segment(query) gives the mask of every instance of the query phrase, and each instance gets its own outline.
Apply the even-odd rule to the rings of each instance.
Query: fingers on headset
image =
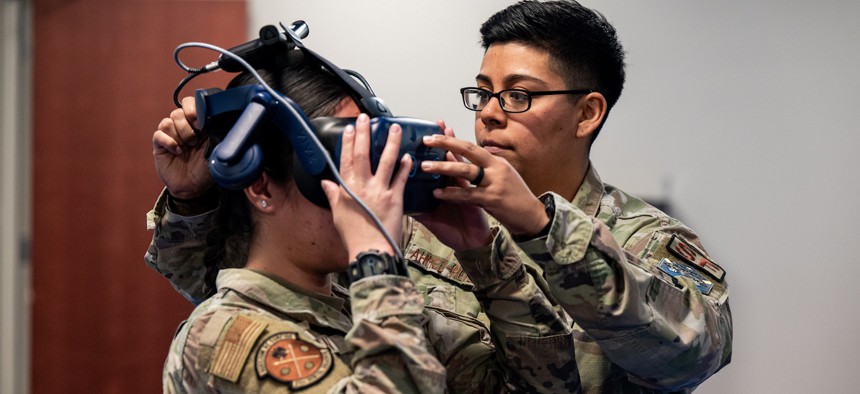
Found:
[[[485,150],[479,146],[471,142],[458,139],[452,136],[446,136],[434,135],[429,138],[425,137],[424,142],[428,146],[441,148],[453,153],[456,158],[460,159],[464,158],[470,162],[483,167],[488,167],[488,157],[492,156]]]
[[[175,128],[174,120],[171,118],[163,118],[159,123],[157,129],[162,132],[173,138],[175,138],[176,133]]]
[[[175,155],[181,154],[182,152],[181,148],[176,140],[163,131],[159,129],[153,135],[152,143],[154,149],[153,153],[156,154],[165,151],[169,152]]]
[[[387,181],[390,181],[396,161],[398,160],[398,155],[400,148],[402,129],[400,125],[394,124],[389,129],[387,140],[380,158],[379,164],[377,170],[376,175],[382,177]]]
[[[462,162],[464,159],[462,155],[451,152],[448,152],[448,153],[452,159],[449,159],[449,160]],[[443,130],[443,134],[448,137],[455,138],[456,138],[452,128],[448,127]]]
[[[361,170],[363,174],[368,175],[370,174],[370,144],[371,140],[370,135],[370,128],[369,119],[366,114],[360,114],[356,121],[355,132],[355,140],[353,150],[353,157],[355,168]]]
[[[184,113],[184,117],[187,118],[188,122],[192,124],[196,123],[197,117],[196,98],[189,96],[185,97],[181,100],[182,108]]]
[[[157,148],[161,147],[174,154],[180,154],[182,150],[178,150],[183,140],[178,136],[173,119],[169,118],[163,118],[159,124],[157,130],[153,135],[153,146]]]
[[[353,159],[355,140],[355,127],[352,125],[347,125],[344,130],[341,143],[341,152],[340,159],[341,171],[352,168],[353,163]]]
[[[475,177],[474,169],[475,165],[466,162],[450,161],[439,161],[437,162],[424,162],[423,165],[431,168],[427,169],[431,172],[462,179],[470,180]]]
[[[186,144],[190,146],[195,146],[200,142],[196,133],[196,132],[187,118],[186,113],[183,109],[176,109],[171,114],[171,118],[173,122],[176,134],[181,144]]]
[[[412,156],[408,154],[404,154],[400,160],[400,166],[396,175],[391,184],[392,191],[398,195],[402,196],[405,190],[405,186],[407,182],[413,166]]]

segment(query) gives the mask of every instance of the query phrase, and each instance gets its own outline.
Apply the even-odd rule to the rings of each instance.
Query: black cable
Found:
[[[200,69],[191,69],[194,71],[189,71],[188,75],[180,81],[175,90],[173,96],[173,100],[178,109],[182,107],[179,97],[180,92],[184,86],[194,78],[198,76],[207,72]]]
[[[361,74],[355,71],[347,69],[342,70],[347,74],[359,80],[364,86],[372,96],[376,96],[375,92],[374,92],[369,83]]]
[[[214,45],[200,42],[188,42],[178,46],[174,52],[174,60],[181,69],[191,72],[195,71],[182,81],[174,94],[174,102],[181,86],[200,74],[208,72],[205,68],[190,68],[180,60],[179,53],[184,49],[190,47],[204,48],[218,52],[235,60],[249,72],[270,95],[275,98],[282,97],[280,93],[276,92],[259,74],[252,66],[239,56],[227,50]],[[378,217],[344,182],[328,151],[322,144],[316,134],[306,127],[305,130],[313,143],[322,154],[324,159],[337,182],[344,190],[362,209],[372,220],[399,258],[404,258],[402,251],[398,243],[386,229]],[[295,116],[299,117],[296,109],[287,104],[286,100],[280,99],[277,103]]]

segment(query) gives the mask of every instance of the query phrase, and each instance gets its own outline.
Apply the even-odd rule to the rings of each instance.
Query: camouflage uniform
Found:
[[[428,268],[427,272],[450,277],[464,269],[476,285],[474,294],[492,321],[492,331],[503,325],[528,327],[529,323],[515,318],[507,321],[491,318],[495,313],[509,309],[511,305],[482,292],[480,284],[500,278],[524,265],[537,286],[572,317],[577,361],[583,392],[594,393],[618,392],[688,392],[729,362],[731,354],[732,324],[725,273],[707,256],[697,236],[683,224],[641,200],[603,183],[592,165],[571,203],[551,192],[541,196],[541,200],[552,199],[556,208],[548,236],[517,244],[521,259],[493,259],[489,269],[478,271],[481,251],[454,254],[418,224],[406,250],[405,256]],[[428,276],[415,282],[438,280]],[[457,266],[456,259],[468,265]]]
[[[451,250],[434,239],[424,227],[410,219],[405,220],[404,242],[412,240],[404,251],[411,260],[409,270],[417,291],[424,296],[428,343],[447,371],[447,389],[452,393],[497,392],[503,390],[533,392],[576,392],[579,383],[571,322],[564,311],[551,304],[524,269],[512,270],[505,280],[494,280],[495,285],[481,292],[494,298],[506,300],[504,308],[491,308],[491,317],[486,316],[472,291],[473,284],[462,270]],[[193,301],[205,299],[203,257],[207,248],[207,234],[214,224],[214,212],[194,217],[184,217],[171,213],[165,204],[166,197],[163,193],[148,217],[148,226],[156,231],[145,259],[149,265],[164,275],[184,295]],[[520,251],[500,232],[491,246],[475,252],[492,254],[489,258],[510,262],[520,262]],[[494,324],[492,334],[488,328],[490,321],[510,321],[516,324]],[[428,246],[430,250],[422,249],[420,245]]]
[[[683,224],[644,202],[609,185],[604,185],[592,167],[571,203],[553,192],[541,196],[542,200],[553,199],[555,211],[548,236],[522,243],[520,247],[543,273],[553,296],[574,319],[578,362],[584,392],[610,392],[689,391],[728,363],[731,357],[732,323],[725,272],[709,258],[697,236]]]
[[[583,392],[636,392],[689,391],[731,360],[731,316],[727,301],[728,289],[723,277],[710,277],[721,270],[708,258],[696,235],[681,223],[636,198],[602,183],[592,166],[571,203],[551,193],[540,197],[553,199],[556,208],[548,236],[515,244],[502,228],[494,227],[496,237],[488,248],[455,254],[422,226],[408,218],[404,230],[404,254],[410,261],[410,271],[418,292],[424,294],[428,310],[435,310],[455,321],[489,326],[509,389],[531,385],[533,390],[552,392],[576,391],[577,380],[566,374],[577,369]],[[163,196],[148,219],[156,231],[146,257],[147,263],[167,277],[189,299],[200,298],[202,255],[211,220],[207,215],[191,218],[178,217],[165,209]],[[428,335],[451,338],[430,326]],[[456,370],[447,364],[449,389]],[[575,366],[568,354],[575,349]],[[566,333],[573,330],[573,345]]]
[[[350,297],[342,287],[333,284],[333,296],[328,297],[304,291],[280,280],[247,269],[223,269],[217,277],[218,293],[199,305],[180,329],[173,342],[164,369],[164,391],[171,393],[198,392],[351,392],[443,392],[445,388],[445,369],[428,349],[424,333],[423,300],[407,277],[382,275],[359,280],[351,286],[352,304],[350,319]]]
[[[204,263],[204,256],[208,248],[207,237],[210,231],[215,225],[216,215],[212,212],[195,216],[183,216],[175,214],[167,208],[167,194],[165,190],[159,197],[153,210],[147,213],[147,229],[154,230],[153,239],[145,255],[145,263],[164,276],[181,295],[196,305],[201,303],[211,295],[206,293],[204,279],[205,270]]]

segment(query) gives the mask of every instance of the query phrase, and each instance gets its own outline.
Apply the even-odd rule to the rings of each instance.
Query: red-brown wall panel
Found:
[[[162,367],[174,330],[193,308],[160,275],[146,267],[142,259],[151,237],[144,219],[161,187],[152,163],[150,139],[159,121],[173,109],[171,93],[184,74],[173,62],[172,50],[183,41],[204,41],[228,48],[245,40],[246,6],[244,1],[180,1],[38,0],[34,1],[33,139],[33,288],[31,382],[34,393],[78,392],[95,393],[160,392]],[[196,87],[224,85],[229,75],[201,78]],[[193,56],[188,61],[198,65],[204,56]],[[214,59],[216,55],[205,53],[205,59]]]

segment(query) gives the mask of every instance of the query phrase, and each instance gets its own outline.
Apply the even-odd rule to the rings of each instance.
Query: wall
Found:
[[[0,40],[0,206],[0,286],[0,393],[26,393],[29,389],[29,351],[28,347],[30,331],[29,289],[30,277],[29,261],[30,215],[29,207],[30,169],[30,108],[29,94],[31,59],[29,48],[31,20],[31,9],[28,1],[10,0],[0,0],[0,24],[2,32]]]
[[[36,0],[33,4],[33,174],[31,195],[32,209],[32,326],[30,346],[32,392],[139,393],[159,392],[161,385],[161,371],[173,333],[192,308],[157,272],[146,267],[142,259],[152,234],[145,227],[145,216],[162,188],[153,168],[151,137],[158,124],[173,108],[171,93],[184,74],[173,62],[173,48],[185,41],[240,41],[244,35],[246,18],[244,1],[197,2],[187,1]],[[207,82],[224,84],[224,76]]]
[[[702,2],[644,0],[635,2],[583,2],[602,11],[616,27],[628,53],[628,85],[594,149],[593,160],[604,180],[645,197],[671,199],[674,211],[701,235],[710,252],[728,272],[735,325],[734,361],[700,388],[700,393],[823,392],[854,392],[851,376],[860,359],[860,339],[853,333],[860,322],[860,288],[853,283],[860,273],[852,246],[860,221],[860,213],[850,205],[860,196],[858,177],[860,136],[855,106],[860,102],[860,55],[858,51],[860,3],[849,1],[808,2],[804,1]],[[472,114],[461,107],[457,89],[472,84],[481,60],[478,25],[512,1],[467,2],[448,0],[428,2],[385,0],[370,2],[333,1],[251,0],[249,36],[264,24],[303,19],[311,25],[306,44],[342,67],[360,70],[397,114],[433,119],[444,117],[463,138],[471,139]]]

